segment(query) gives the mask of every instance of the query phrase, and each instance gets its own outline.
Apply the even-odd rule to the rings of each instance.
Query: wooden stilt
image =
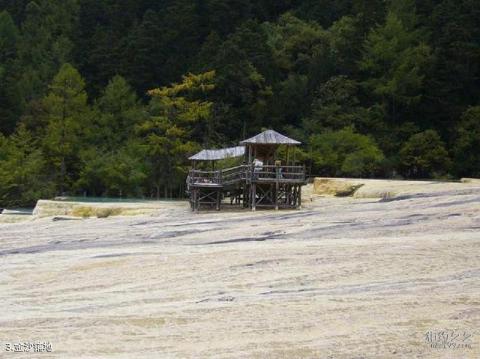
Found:
[[[217,190],[216,203],[216,210],[219,211],[220,209],[221,192],[220,190],[219,190]]]
[[[198,205],[197,201],[198,199],[198,195],[197,191],[199,191],[195,188],[194,190],[193,188],[193,211],[196,212],[198,211]]]
[[[278,211],[278,198],[279,188],[279,184],[278,179],[275,183],[274,198],[274,200],[275,210]]]
[[[292,192],[290,205],[294,207],[296,207],[297,196],[296,193],[296,185],[295,185],[293,186],[292,187]]]
[[[301,208],[302,202],[301,192],[302,190],[301,186],[297,186],[299,187],[298,190],[298,208]]]
[[[252,211],[256,211],[256,185],[254,182],[252,185]]]

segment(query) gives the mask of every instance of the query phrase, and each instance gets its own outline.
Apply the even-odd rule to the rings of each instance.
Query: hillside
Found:
[[[275,129],[304,143],[298,159],[306,164],[310,175],[331,176],[424,179],[450,179],[480,176],[480,3],[475,0],[393,1],[371,0],[161,0],[63,0],[0,0],[0,207],[33,206],[37,200],[61,195],[136,198],[182,198],[189,156],[202,148],[232,146],[265,128]]]

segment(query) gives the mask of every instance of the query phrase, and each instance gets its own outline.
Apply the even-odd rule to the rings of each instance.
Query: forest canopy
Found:
[[[30,206],[38,199],[64,195],[159,197],[183,197],[189,155],[203,147],[235,146],[238,141],[269,127],[303,141],[302,157],[311,175],[422,178],[480,177],[480,3],[476,0],[167,0],[0,0],[0,206]]]

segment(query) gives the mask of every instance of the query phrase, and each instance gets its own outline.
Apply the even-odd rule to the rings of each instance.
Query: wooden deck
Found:
[[[191,170],[187,179],[187,184],[192,210],[197,210],[202,206],[208,206],[213,208],[220,209],[222,199],[227,196],[231,197],[231,203],[243,203],[243,207],[249,207],[254,211],[256,207],[279,208],[298,208],[301,204],[301,188],[306,182],[305,166],[290,166],[268,165],[257,166],[251,165],[243,165],[236,167],[214,171]]]
[[[190,186],[205,187],[219,186],[224,187],[241,182],[270,182],[293,183],[305,183],[305,166],[280,166],[268,165],[256,167],[252,166],[243,165],[222,170],[212,171],[190,170],[187,181]]]

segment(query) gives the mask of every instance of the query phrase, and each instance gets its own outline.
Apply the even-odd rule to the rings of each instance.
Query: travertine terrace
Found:
[[[23,357],[3,351],[5,343],[50,341],[54,352],[42,354],[42,358],[438,358],[480,358],[480,183],[431,183],[417,186],[392,198],[337,198],[306,195],[302,210],[274,211],[233,211],[192,213],[185,202],[167,203],[150,215],[56,221],[46,218],[11,224],[0,224],[0,350],[0,357]],[[470,349],[432,349],[425,339],[425,332],[441,329],[458,329],[472,334]]]

